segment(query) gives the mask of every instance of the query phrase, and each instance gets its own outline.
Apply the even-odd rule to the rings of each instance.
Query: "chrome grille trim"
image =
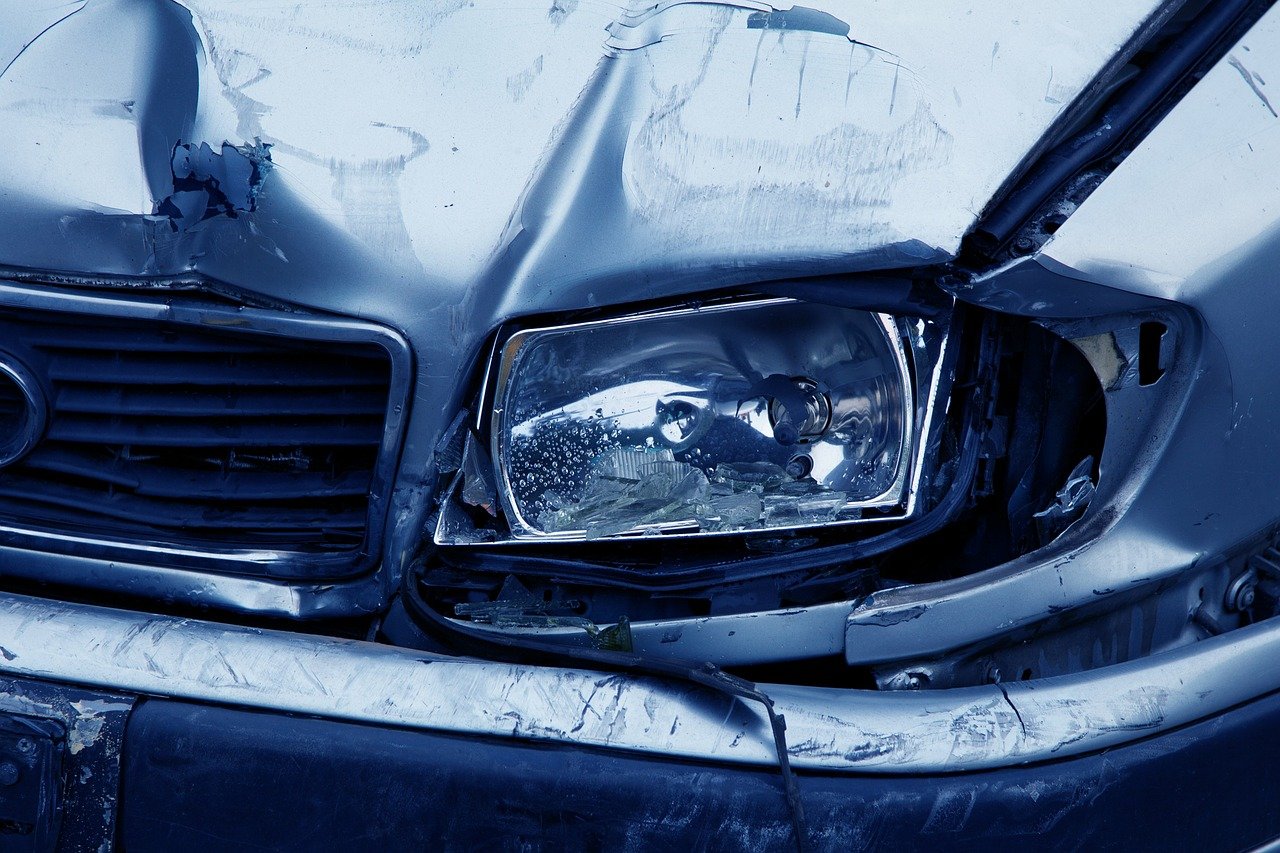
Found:
[[[58,557],[70,558],[64,570],[54,572],[58,582],[77,584],[81,575],[89,587],[135,589],[134,580],[160,572],[173,582],[187,570],[194,590],[212,573],[271,578],[274,590],[284,578],[312,583],[353,577],[368,573],[380,559],[407,408],[413,368],[409,345],[398,332],[373,323],[314,314],[210,302],[192,294],[146,294],[83,292],[0,279],[0,310],[10,314],[23,311],[56,312],[109,326],[112,320],[151,321],[201,332],[244,336],[245,341],[332,344],[338,347],[374,347],[386,355],[389,372],[386,401],[379,403],[356,388],[346,401],[364,412],[353,436],[378,445],[370,476],[363,541],[357,548],[309,553],[286,548],[245,546],[219,547],[198,542],[125,540],[88,531],[62,531],[9,520],[0,524],[0,548],[5,554],[3,573],[31,576],[11,557],[24,551],[45,552],[55,559],[38,563],[56,563]],[[65,403],[68,411],[94,410],[93,395],[77,394],[73,375],[64,378],[71,392]],[[284,616],[313,609],[295,602],[292,596],[272,593],[270,610]],[[68,454],[47,453],[37,463],[66,472],[85,462]],[[120,576],[117,584],[110,573],[86,571],[89,564],[110,560]],[[182,583],[168,583],[166,596],[183,598]],[[332,495],[351,492],[336,482],[329,487]]]

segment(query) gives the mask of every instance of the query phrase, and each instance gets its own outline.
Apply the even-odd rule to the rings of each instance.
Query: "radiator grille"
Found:
[[[116,541],[216,552],[256,549],[306,555],[357,555],[366,543],[378,463],[384,452],[393,367],[387,350],[375,343],[320,341],[153,320],[61,314],[57,312],[5,311],[0,312],[0,352],[21,361],[41,382],[48,401],[48,422],[41,441],[24,458],[0,470],[0,524]],[[11,409],[22,404],[10,388],[0,388],[0,427]]]

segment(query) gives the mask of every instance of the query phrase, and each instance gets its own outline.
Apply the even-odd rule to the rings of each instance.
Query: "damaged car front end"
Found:
[[[1272,374],[1280,123],[1266,80],[1280,75],[1280,14],[1258,0],[1086,2],[1031,11],[1025,4],[668,2],[656,4],[331,3],[84,0],[0,10],[0,440],[0,834],[29,849],[460,847],[922,848],[1054,844],[1246,849],[1280,837],[1275,789],[1280,589],[1280,400]]]

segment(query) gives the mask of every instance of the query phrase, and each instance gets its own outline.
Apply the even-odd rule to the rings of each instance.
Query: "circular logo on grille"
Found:
[[[25,366],[8,354],[0,353],[0,468],[15,463],[28,453],[42,437],[46,425],[48,408],[44,392],[35,377]]]

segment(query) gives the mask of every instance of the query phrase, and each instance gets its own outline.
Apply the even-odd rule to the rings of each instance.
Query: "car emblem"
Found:
[[[18,461],[34,448],[42,436],[47,422],[48,405],[42,386],[31,371],[9,354],[0,353],[0,469]]]

